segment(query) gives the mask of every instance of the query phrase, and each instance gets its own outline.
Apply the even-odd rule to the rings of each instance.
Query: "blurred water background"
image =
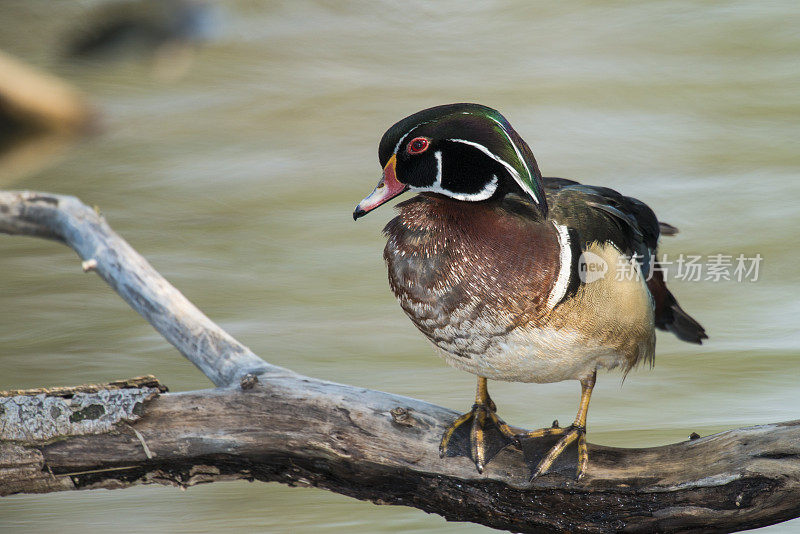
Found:
[[[712,339],[700,348],[660,334],[655,368],[631,373],[622,388],[620,374],[599,375],[589,417],[589,441],[610,446],[654,446],[736,427],[800,418],[799,266],[797,260],[800,151],[800,12],[796,2],[366,2],[224,2],[204,14],[203,42],[164,67],[157,49],[78,61],[64,57],[70,38],[94,25],[98,1],[4,0],[0,6],[0,49],[66,79],[84,91],[101,112],[103,132],[63,152],[50,164],[0,176],[0,188],[41,190],[75,195],[101,208],[111,225],[209,316],[267,360],[312,376],[417,397],[462,411],[472,404],[474,377],[445,366],[402,313],[387,286],[380,231],[393,212],[388,205],[354,224],[351,210],[378,180],[377,143],[388,125],[417,110],[442,103],[473,101],[499,108],[531,146],[544,173],[617,188],[646,202],[682,232],[662,242],[663,253],[763,256],[757,282],[670,282],[682,305],[706,327]],[[95,276],[81,273],[76,255],[63,246],[41,240],[0,236],[0,389],[99,382],[152,373],[176,391],[210,387],[210,383]],[[483,526],[449,523],[414,509],[377,506],[319,490],[233,481],[191,488],[186,492],[160,487],[13,497],[0,500],[0,530],[7,532],[118,530],[129,532],[484,532]],[[531,428],[573,418],[580,393],[578,383],[539,385],[493,383],[490,389],[506,421]],[[763,529],[772,533],[797,532],[800,520]]]

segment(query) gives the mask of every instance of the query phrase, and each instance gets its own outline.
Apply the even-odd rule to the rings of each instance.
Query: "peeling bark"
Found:
[[[530,483],[521,450],[509,446],[479,475],[468,458],[438,458],[438,439],[457,413],[419,400],[312,379],[265,363],[205,317],[111,230],[99,215],[73,198],[45,194],[0,192],[0,231],[60,239],[78,251],[86,270],[94,270],[220,388],[170,395],[153,379],[128,381],[108,386],[8,392],[0,400],[0,495],[97,488],[112,489],[151,483],[185,486],[227,479],[261,480],[319,487],[375,503],[408,505],[458,521],[470,521],[517,532],[727,532],[758,527],[800,516],[800,421],[745,428],[660,447],[625,449],[589,445],[591,462],[581,482],[574,481],[574,449],[558,459],[549,473]],[[544,454],[553,443],[544,438],[532,455]]]

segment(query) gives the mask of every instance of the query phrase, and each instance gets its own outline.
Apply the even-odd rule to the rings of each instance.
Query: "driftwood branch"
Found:
[[[94,270],[220,388],[167,395],[153,380],[134,380],[109,386],[70,390],[5,392],[0,399],[0,495],[91,488],[119,488],[141,483],[188,485],[234,478],[316,486],[377,503],[408,505],[458,521],[468,521],[519,532],[677,532],[682,531],[727,532],[766,525],[800,516],[800,421],[740,429],[662,447],[631,450],[590,445],[590,462],[585,478],[575,483],[569,457],[558,461],[551,473],[529,484],[520,451],[510,446],[480,476],[467,458],[438,458],[438,437],[457,414],[447,409],[405,397],[312,379],[267,364],[220,329],[162,278],[93,211],[73,198],[33,193],[0,193],[0,232],[55,238],[76,249],[87,270]],[[542,453],[551,444],[542,440]]]
[[[36,193],[0,192],[0,232],[9,234],[35,236],[61,241],[75,251],[83,261],[84,270],[94,271],[116,291],[119,295],[216,385],[229,385],[245,374],[263,372],[273,368],[209,319],[165,279],[123,239],[110,228],[102,216],[73,197]]]

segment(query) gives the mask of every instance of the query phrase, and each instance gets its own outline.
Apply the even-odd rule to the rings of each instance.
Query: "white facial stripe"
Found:
[[[534,200],[538,203],[538,199],[534,193],[529,188],[525,186],[519,174],[515,168],[507,162],[503,160],[493,153],[486,147],[478,143],[461,139],[448,139],[451,141],[469,145],[478,149],[505,167],[520,186],[531,194]]]
[[[567,226],[559,225],[554,222],[554,225],[557,230],[560,249],[559,260],[560,258],[560,265],[558,275],[548,299],[547,306],[551,309],[562,300],[566,293],[568,288],[572,270],[572,250]]]
[[[393,154],[397,154],[398,151],[403,142],[409,135],[409,134],[422,125],[434,122],[432,119],[428,121],[424,121],[417,124],[404,134],[400,139],[396,145]]]
[[[540,204],[538,197],[534,191],[522,180],[518,173],[505,162],[501,160],[483,147],[486,153],[505,166],[510,170],[513,177],[524,191],[528,192],[536,203]],[[512,146],[519,160],[524,166],[529,177],[532,179],[533,176],[527,164],[515,142],[511,138],[504,125],[499,121],[489,116],[485,116],[500,126],[500,128]],[[462,112],[462,114],[475,115],[475,114],[468,112]],[[482,146],[476,143],[473,144],[480,147]],[[466,142],[462,141],[453,139],[453,141]]]
[[[487,148],[481,144],[466,140],[460,139],[449,139],[449,141],[470,145],[478,149],[505,167],[522,189],[530,194],[534,201],[538,204],[540,203],[538,198],[534,192],[524,182],[515,168],[507,162],[503,160],[493,153]]]
[[[448,192],[450,196],[459,200],[470,201],[480,201],[488,199],[493,195],[497,188],[498,181],[497,176],[493,176],[491,181],[487,183],[481,191],[471,194],[456,193]]]
[[[412,129],[402,136],[396,145],[393,154],[395,154],[396,155],[399,149],[399,148],[407,136],[411,133]]]
[[[437,175],[433,184],[427,187],[410,187],[410,189],[418,192],[427,191],[439,193],[459,200],[472,201],[479,201],[489,199],[495,192],[498,185],[498,177],[494,175],[491,181],[487,183],[481,191],[472,194],[458,193],[446,190],[442,186],[442,158],[441,151],[436,151],[434,155],[437,161]],[[538,196],[523,180],[516,169],[507,162],[500,158],[483,145],[471,141],[460,139],[449,139],[449,141],[458,142],[472,146],[480,150],[488,156],[505,167],[523,190],[527,192],[536,203],[540,204]],[[502,123],[491,117],[487,117],[498,124],[512,146],[518,159],[522,162],[529,177],[532,177],[529,169],[517,146],[511,138]],[[403,143],[413,131],[425,124],[436,122],[436,120],[429,120],[417,124],[404,134],[397,143],[394,149],[395,156]],[[470,112],[461,112],[463,114],[476,115]]]
[[[442,156],[441,151],[435,151],[434,155],[437,162],[437,175],[434,182],[434,185],[441,187],[442,179]]]
[[[497,189],[498,181],[497,176],[493,176],[491,181],[479,192],[470,194],[462,193],[458,193],[447,190],[442,187],[442,156],[441,151],[436,151],[434,155],[437,162],[437,174],[434,182],[431,186],[425,187],[410,187],[411,190],[419,192],[426,191],[439,193],[449,197],[464,201],[478,201],[485,200],[491,197]]]
[[[500,158],[494,154],[486,147],[478,143],[466,140],[460,139],[448,139],[449,141],[456,142],[472,146],[478,149],[502,165],[517,179],[518,174],[515,168],[508,163]]]
[[[470,194],[466,193],[457,193],[444,189],[437,183],[427,187],[410,187],[411,190],[417,192],[430,192],[439,193],[448,197],[463,201],[480,201],[488,199],[493,195],[497,188],[498,179],[495,175],[493,178],[480,192]]]
[[[532,178],[533,176],[524,158],[523,158],[519,149],[515,142],[512,140],[509,134],[502,123],[491,117],[487,117],[489,118],[499,125],[501,129],[514,149],[517,156],[519,160],[524,166],[529,177]],[[530,192],[536,202],[539,203],[539,201],[534,192],[528,187],[524,184],[520,183],[523,188]]]

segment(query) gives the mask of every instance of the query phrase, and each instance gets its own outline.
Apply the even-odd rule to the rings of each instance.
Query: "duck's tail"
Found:
[[[703,339],[708,339],[705,329],[687,313],[683,310],[667,287],[663,278],[663,274],[657,263],[654,267],[653,275],[648,282],[648,288],[653,296],[655,304],[655,326],[660,329],[672,332],[681,340],[692,343],[701,344]]]

